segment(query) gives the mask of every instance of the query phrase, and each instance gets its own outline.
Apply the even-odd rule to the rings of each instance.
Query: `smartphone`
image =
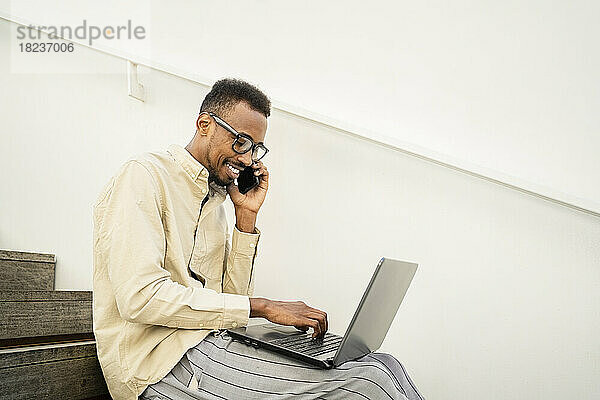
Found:
[[[256,171],[252,166],[248,166],[243,170],[240,173],[237,179],[239,193],[245,194],[259,184],[259,177],[255,176],[254,173]]]

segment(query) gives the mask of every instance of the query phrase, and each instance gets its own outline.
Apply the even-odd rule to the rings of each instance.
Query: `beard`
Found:
[[[220,186],[225,187],[231,183],[232,182],[225,182],[220,178],[219,178],[218,174],[214,173],[209,170],[209,182],[211,182],[211,181]]]
[[[208,148],[207,149],[209,157],[207,168],[209,175],[208,180],[220,186],[225,187],[231,183],[232,181],[230,177],[226,175],[223,178],[219,173],[225,166],[227,159],[222,162],[221,164],[215,165],[211,162],[210,157],[212,153],[213,145],[212,139],[208,144]],[[219,159],[216,156],[215,154],[215,159]]]

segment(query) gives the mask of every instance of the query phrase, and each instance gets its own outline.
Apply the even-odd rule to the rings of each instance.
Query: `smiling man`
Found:
[[[253,297],[255,256],[260,234],[256,226],[257,216],[268,190],[269,174],[262,160],[268,151],[264,143],[271,103],[259,89],[241,80],[226,79],[217,82],[202,103],[193,138],[187,146],[171,145],[166,151],[141,154],[128,160],[101,192],[94,206],[94,328],[99,360],[113,399],[204,399],[359,398],[420,399],[419,395],[396,359],[388,355],[375,353],[332,370],[320,370],[269,352],[232,341],[222,330],[247,325],[249,317],[263,317],[273,322],[312,331],[313,336],[323,336],[327,330],[327,314],[302,302],[283,302]],[[252,167],[259,184],[244,195],[234,182],[245,167]],[[235,225],[230,236],[223,205],[228,197],[235,208]]]

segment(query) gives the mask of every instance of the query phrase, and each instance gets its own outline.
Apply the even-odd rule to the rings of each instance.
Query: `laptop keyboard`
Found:
[[[290,350],[312,356],[317,356],[337,349],[341,343],[343,337],[330,333],[326,333],[322,339],[315,339],[309,334],[295,335],[270,341],[270,343]]]

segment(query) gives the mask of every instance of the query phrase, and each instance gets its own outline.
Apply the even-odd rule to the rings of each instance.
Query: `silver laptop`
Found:
[[[385,337],[417,269],[417,264],[390,259],[382,258],[379,262],[358,306],[344,336],[328,333],[320,340],[313,339],[311,334],[300,331],[293,327],[285,326],[269,323],[226,330],[234,339],[255,347],[262,347],[322,368],[332,368],[350,360],[357,359],[379,349]]]

